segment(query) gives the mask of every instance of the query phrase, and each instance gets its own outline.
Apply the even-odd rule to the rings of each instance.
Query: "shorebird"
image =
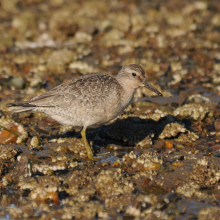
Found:
[[[123,67],[119,72],[117,76],[114,76],[110,74],[98,74],[88,75],[73,79],[66,82],[43,94],[37,96],[28,101],[9,104],[12,106],[18,106],[21,107],[13,111],[17,113],[24,112],[42,112],[49,116],[61,124],[76,126],[83,126],[81,134],[87,153],[88,158],[95,159],[86,137],[86,129],[89,127],[102,125],[107,123],[118,116],[132,101],[135,92],[138,87],[143,86],[161,96],[163,95],[153,86],[148,82],[145,76],[145,70],[139,65],[135,64],[131,64]]]

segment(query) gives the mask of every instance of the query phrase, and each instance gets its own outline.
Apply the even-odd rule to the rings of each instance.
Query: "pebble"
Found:
[[[24,88],[24,86],[25,84],[23,79],[19,77],[15,77],[10,80],[9,84],[11,88],[20,89]]]
[[[161,140],[159,142],[158,140],[154,146],[153,144],[153,148],[162,150],[162,148],[163,150],[165,146],[165,142]]]
[[[34,136],[31,140],[30,144],[31,144],[32,147],[39,147],[40,143],[40,142],[37,136]]]
[[[185,148],[183,145],[179,144],[175,147],[179,150],[184,150]]]
[[[48,192],[46,196],[41,199],[45,201],[45,203],[49,203],[49,202],[53,204],[54,205],[59,205],[59,197],[57,192]]]
[[[165,148],[168,149],[172,149],[173,148],[173,144],[169,141],[165,141]]]

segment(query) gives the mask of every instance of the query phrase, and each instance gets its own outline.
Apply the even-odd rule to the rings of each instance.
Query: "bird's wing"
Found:
[[[112,76],[103,74],[99,74],[95,75],[91,75],[73,79],[56,87],[53,89],[45,93],[35,97],[26,103],[30,106],[43,107],[60,107],[64,108],[73,105],[80,105],[93,106],[97,103],[101,103],[105,99],[106,93],[108,93],[109,86],[104,86],[107,80],[112,80]]]

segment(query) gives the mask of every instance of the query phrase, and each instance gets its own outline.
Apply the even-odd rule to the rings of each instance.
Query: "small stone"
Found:
[[[12,87],[10,88],[20,89],[24,88],[24,84],[25,84],[23,79],[19,77],[15,77],[11,79],[9,83],[9,85]]]
[[[163,150],[165,146],[165,142],[161,140],[159,142],[158,140],[154,146],[153,144],[153,148],[162,150],[162,148]]]
[[[184,150],[185,148],[183,145],[179,144],[175,147],[179,150]]]
[[[146,144],[142,146],[141,145],[141,149],[147,149],[152,147],[152,145],[150,144]]]
[[[168,149],[172,149],[173,148],[173,144],[169,141],[165,141],[165,148]]]
[[[30,87],[38,87],[42,82],[42,78],[38,76],[34,76],[36,77],[31,78],[30,83]]]
[[[214,131],[210,131],[209,135],[210,133],[210,137],[214,137],[216,134],[216,132]]]
[[[45,200],[45,202],[50,201],[51,201],[52,204],[53,202],[53,205],[59,205],[59,197],[57,192],[48,192],[46,196],[41,199]]]
[[[31,140],[30,144],[31,144],[32,147],[39,147],[40,143],[40,142],[37,136],[34,136]]]

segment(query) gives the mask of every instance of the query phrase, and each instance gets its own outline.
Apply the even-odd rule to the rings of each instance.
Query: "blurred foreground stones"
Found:
[[[0,116],[0,188],[0,214],[1,218],[20,219],[168,219],[219,219],[220,187],[220,143],[220,106],[220,54],[219,50],[220,38],[220,5],[218,0],[202,1],[184,1],[170,0],[166,1],[122,0],[107,1],[35,0],[0,0]],[[142,65],[146,71],[148,79],[165,97],[158,97],[146,88],[137,89],[134,102],[116,119],[107,125],[89,129],[87,133],[88,139],[96,154],[105,158],[94,162],[87,160],[84,146],[79,132],[80,128],[62,127],[56,122],[41,113],[31,113],[13,114],[7,104],[29,99],[75,77],[100,72],[107,72],[115,76],[123,65],[134,63]]]

